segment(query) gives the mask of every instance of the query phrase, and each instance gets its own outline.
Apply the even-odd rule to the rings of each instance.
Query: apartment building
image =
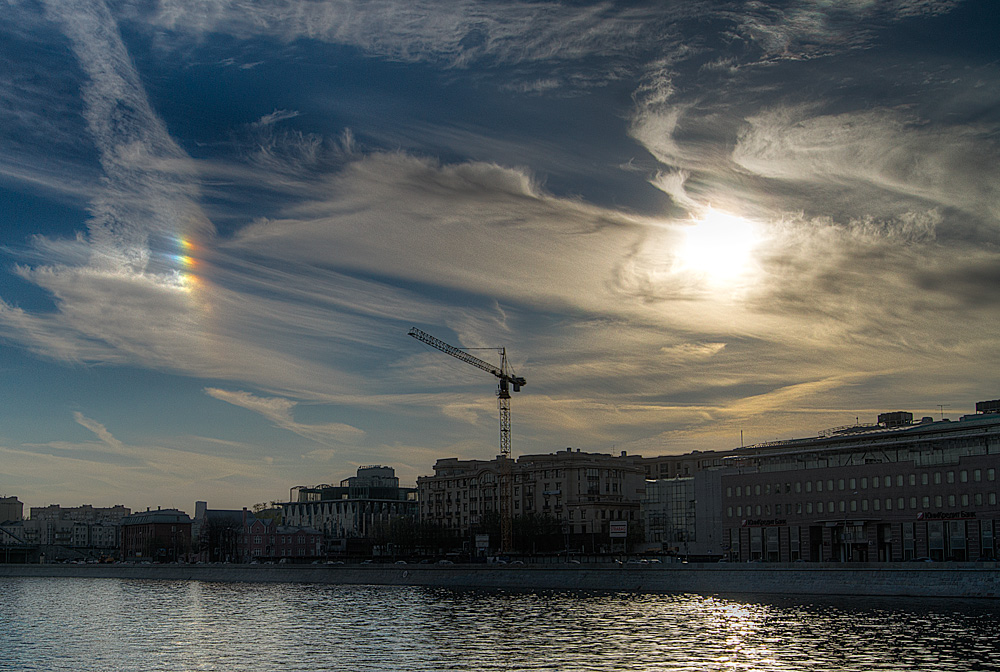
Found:
[[[612,521],[626,524],[618,527],[639,526],[640,500],[646,486],[641,457],[582,452],[569,448],[553,453],[520,456],[511,466],[511,517],[541,516],[559,521],[566,548],[597,550],[610,547],[610,532]],[[456,457],[437,460],[434,466],[434,475],[417,478],[421,521],[439,525],[460,537],[468,537],[476,531],[487,515],[500,512],[499,489],[500,460],[461,460]]]
[[[30,507],[30,519],[23,522],[23,539],[28,545],[53,546],[74,550],[67,557],[80,554],[97,557],[113,554],[120,545],[120,522],[130,514],[130,509],[121,505],[110,507],[94,507],[90,505],[75,507],[64,507],[56,504],[43,507]],[[59,558],[63,553],[55,553]]]

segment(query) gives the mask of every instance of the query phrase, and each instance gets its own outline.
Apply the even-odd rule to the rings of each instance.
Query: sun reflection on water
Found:
[[[619,593],[460,591],[406,587],[217,583],[99,579],[7,579],[0,579],[0,612],[5,648],[0,670],[53,669],[93,672],[112,669],[125,671],[208,670],[239,672],[336,669],[364,672],[455,670],[479,671],[530,670],[785,672],[795,670],[827,672],[868,672],[872,670],[959,670],[1000,668],[995,638],[1000,618],[991,605],[959,601],[907,600],[859,601],[853,598],[756,600],[690,595],[655,595]]]

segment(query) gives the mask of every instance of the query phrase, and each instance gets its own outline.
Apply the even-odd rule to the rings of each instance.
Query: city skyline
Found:
[[[415,326],[457,347],[506,348],[513,370],[528,383],[512,400],[513,456],[564,449],[660,455],[798,437],[894,411],[953,418],[1000,394],[992,367],[999,342],[1000,75],[996,11],[989,2],[854,2],[832,9],[808,0],[744,3],[305,2],[43,0],[8,3],[0,22],[0,363],[4,404],[0,416],[0,491],[26,504],[190,508],[197,499],[223,509],[286,497],[290,487],[341,480],[364,464],[387,464],[408,484],[429,473],[437,458],[492,459],[499,450],[495,378],[406,337]],[[473,353],[499,365],[497,352]]]

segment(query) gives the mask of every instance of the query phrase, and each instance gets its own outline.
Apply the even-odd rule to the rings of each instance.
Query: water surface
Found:
[[[898,598],[799,598],[741,599],[715,596],[570,593],[551,591],[517,593],[456,591],[413,587],[252,584],[64,578],[2,578],[0,586],[0,670],[139,671],[217,670],[222,671],[281,671],[595,670],[602,671],[691,670],[763,671],[1000,670],[1000,612],[995,601],[922,600]]]

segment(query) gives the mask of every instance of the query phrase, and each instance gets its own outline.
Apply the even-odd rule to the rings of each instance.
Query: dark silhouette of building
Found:
[[[271,518],[259,518],[245,507],[240,510],[221,510],[207,509],[207,502],[197,501],[193,528],[193,557],[197,560],[207,562],[246,562],[275,560],[298,561],[319,557],[324,553],[323,533],[313,528],[282,525],[279,521]]]
[[[175,509],[159,509],[133,514],[121,520],[122,560],[162,562],[173,562],[187,559],[191,549],[191,535],[192,521],[187,514]]]

